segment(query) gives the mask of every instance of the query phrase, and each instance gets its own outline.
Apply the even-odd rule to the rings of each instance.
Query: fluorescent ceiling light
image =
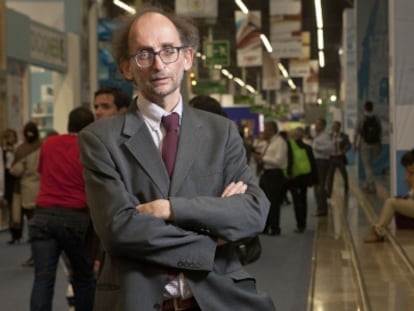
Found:
[[[321,0],[314,0],[315,10],[316,18],[316,22],[317,28],[323,28],[323,22],[322,9]]]
[[[324,51],[319,51],[318,54],[319,60],[319,64],[320,68],[324,68],[325,66],[325,58]]]
[[[323,50],[324,48],[324,34],[323,29],[317,29],[317,38],[318,50]]]
[[[283,64],[279,62],[278,65],[279,69],[281,72],[284,78],[288,78],[288,76],[289,76],[287,71],[283,65]]]
[[[248,14],[249,12],[248,8],[246,6],[242,0],[235,0],[235,2],[240,9],[244,14]]]
[[[295,90],[296,88],[296,86],[292,79],[288,79],[288,83],[291,88],[291,89]]]
[[[229,71],[227,69],[223,68],[222,70],[221,68],[221,72],[224,76],[229,77],[231,75]]]
[[[131,14],[135,14],[136,12],[136,10],[132,7],[128,5],[122,1],[118,0],[113,0],[113,4],[117,6]]]
[[[253,94],[257,92],[256,91],[251,85],[247,85],[245,86],[246,90],[247,90],[251,93]]]
[[[267,52],[272,53],[273,50],[271,45],[267,37],[263,34],[262,35],[261,33],[260,38],[262,41],[267,51]]]
[[[246,86],[245,85],[244,81],[237,77],[236,76],[233,80],[239,85],[242,87]]]

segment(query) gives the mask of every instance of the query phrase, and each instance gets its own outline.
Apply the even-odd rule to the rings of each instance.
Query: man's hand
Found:
[[[244,194],[247,189],[247,185],[241,181],[240,181],[236,183],[235,182],[231,182],[225,189],[222,194],[221,197],[227,197],[231,196],[235,194]]]
[[[147,203],[141,204],[139,204],[136,208],[140,213],[152,215],[161,219],[167,220],[171,220],[173,219],[172,215],[171,204],[169,200],[163,199],[159,199]]]

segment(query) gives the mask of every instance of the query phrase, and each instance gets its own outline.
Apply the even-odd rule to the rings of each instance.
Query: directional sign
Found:
[[[204,53],[206,57],[206,58],[205,62],[207,66],[217,65],[228,66],[230,65],[229,58],[229,42],[224,40],[219,40],[215,41],[205,42],[204,47]]]

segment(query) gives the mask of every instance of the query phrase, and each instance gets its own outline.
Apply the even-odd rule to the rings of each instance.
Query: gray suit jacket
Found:
[[[88,201],[94,226],[107,253],[98,281],[95,302],[95,310],[143,311],[160,310],[163,298],[163,288],[167,281],[167,272],[172,269],[182,271],[187,279],[192,291],[202,310],[211,311],[245,310],[256,311],[275,310],[271,301],[265,294],[257,293],[254,279],[243,269],[231,243],[218,247],[214,239],[221,238],[231,242],[257,234],[263,230],[269,207],[268,201],[256,182],[250,169],[246,164],[245,153],[242,140],[233,122],[223,117],[184,106],[174,175],[170,181],[160,154],[153,141],[144,121],[133,104],[126,114],[95,122],[80,133],[79,137]],[[175,222],[170,223],[155,217],[138,213],[134,207],[140,203],[148,202],[159,198],[170,198]],[[230,182],[241,180],[248,184],[247,193],[220,199],[221,193]]]

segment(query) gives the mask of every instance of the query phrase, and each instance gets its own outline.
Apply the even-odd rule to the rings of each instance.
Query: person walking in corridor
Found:
[[[330,157],[329,162],[329,166],[327,182],[327,195],[329,199],[332,195],[335,173],[338,168],[343,178],[344,190],[347,195],[349,189],[349,184],[347,168],[346,169],[347,162],[346,153],[353,147],[349,139],[348,135],[341,131],[341,122],[335,120],[332,125],[332,132],[330,133],[330,137],[333,143],[334,147],[333,152]]]
[[[334,148],[332,141],[329,136],[326,130],[326,121],[323,117],[316,120],[315,125],[316,135],[313,140],[312,147],[314,155],[315,160],[315,164],[317,172],[318,183],[314,185],[314,189],[315,197],[317,205],[317,211],[315,215],[318,217],[327,215],[327,193],[326,189],[329,166],[329,160]]]
[[[374,164],[375,160],[381,151],[382,129],[381,120],[373,113],[374,105],[372,101],[366,101],[364,105],[364,116],[358,120],[354,137],[354,151],[360,151],[360,154],[364,169],[365,177],[363,188],[367,193],[376,194],[376,187],[374,173]]]
[[[263,172],[260,178],[259,184],[265,193],[271,204],[269,213],[264,231],[265,234],[272,235],[281,235],[280,220],[280,209],[284,196],[284,191],[287,181],[284,172],[288,165],[288,148],[286,140],[278,134],[278,124],[274,121],[266,121],[264,128],[264,137],[267,141],[267,146],[261,155],[256,154],[255,159],[263,164]]]
[[[83,169],[80,161],[78,141],[78,134],[81,129],[95,120],[91,109],[83,107],[77,107],[70,112],[68,123],[68,134],[54,135],[46,139],[41,147],[39,163],[40,183],[40,190],[37,197],[34,215],[29,225],[29,234],[31,242],[35,273],[30,302],[30,311],[51,311],[54,292],[56,273],[60,255],[63,251],[70,263],[70,275],[75,297],[74,302],[76,311],[91,311],[93,306],[95,287],[95,277],[92,263],[86,259],[84,245],[90,223],[89,211],[86,200],[85,185],[83,178]]]

